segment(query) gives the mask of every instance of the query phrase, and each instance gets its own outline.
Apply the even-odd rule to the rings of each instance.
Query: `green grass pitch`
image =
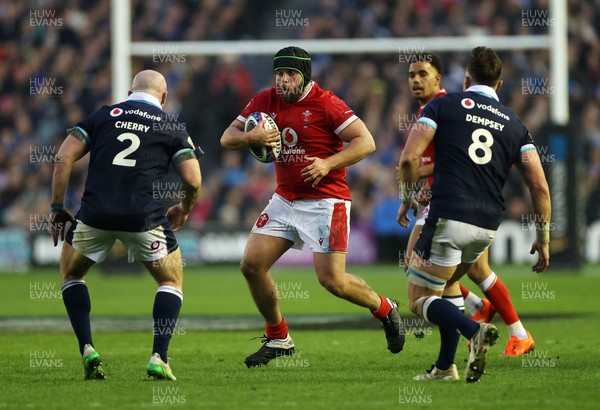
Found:
[[[55,270],[46,269],[25,275],[2,275],[2,309],[0,313],[0,342],[2,357],[0,408],[186,408],[243,409],[278,408],[317,409],[441,408],[572,409],[597,408],[600,397],[600,346],[600,309],[596,297],[600,284],[599,268],[591,265],[578,275],[558,271],[539,275],[530,273],[527,267],[495,267],[509,289],[524,323],[536,340],[536,352],[524,358],[506,358],[499,356],[507,340],[507,330],[497,316],[494,321],[502,333],[498,344],[491,349],[486,373],[480,382],[470,385],[463,382],[443,383],[412,382],[411,377],[429,368],[436,356],[439,340],[436,327],[421,340],[409,334],[403,353],[392,355],[386,350],[383,331],[377,328],[352,330],[293,330],[297,315],[347,315],[368,317],[368,313],[330,295],[320,287],[311,269],[274,269],[274,276],[284,297],[281,303],[297,347],[297,355],[291,358],[280,358],[261,368],[246,369],[243,358],[260,347],[260,340],[249,340],[262,334],[262,328],[251,331],[183,331],[174,335],[170,351],[172,368],[179,381],[173,383],[152,381],[145,377],[145,366],[149,358],[152,340],[151,332],[129,331],[119,328],[119,317],[142,318],[151,324],[151,309],[155,286],[148,275],[107,277],[94,270],[87,279],[92,299],[92,320],[107,317],[116,318],[114,331],[94,333],[94,342],[104,361],[107,381],[84,382],[75,336],[70,332],[39,332],[10,327],[10,318],[67,318],[62,301],[55,295],[60,288]],[[237,267],[206,267],[186,270],[183,317],[201,319],[208,316],[236,316],[241,320],[258,316]],[[360,275],[382,294],[399,298],[402,313],[412,324],[417,320],[406,309],[405,277],[396,266],[350,267],[349,271]],[[467,353],[466,341],[461,340],[456,362],[462,374]]]

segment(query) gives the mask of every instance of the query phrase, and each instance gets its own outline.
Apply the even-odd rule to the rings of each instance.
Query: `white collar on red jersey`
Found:
[[[136,91],[129,95],[126,100],[129,101],[142,101],[156,106],[162,110],[162,107],[159,100],[154,96],[148,93],[141,91]]]
[[[315,83],[313,82],[315,81],[311,81],[310,84],[309,88],[305,95],[296,102],[298,102],[302,101],[304,99],[309,95],[312,90]]]
[[[483,85],[477,84],[479,85],[474,85],[469,87],[466,91],[469,92],[477,92],[488,96],[495,99],[495,100],[499,101],[499,99],[495,90],[489,86]]]

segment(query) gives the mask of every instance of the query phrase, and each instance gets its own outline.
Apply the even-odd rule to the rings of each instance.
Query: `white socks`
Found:
[[[497,275],[493,272],[492,272],[489,277],[479,284],[480,289],[485,293],[495,282],[497,278]]]
[[[520,320],[516,322],[507,326],[510,336],[515,336],[520,339],[527,339],[527,334],[525,329]]]
[[[482,308],[483,308],[483,303],[482,299],[472,292],[469,292],[467,296],[464,300],[464,302],[465,306],[471,315],[473,314]]]

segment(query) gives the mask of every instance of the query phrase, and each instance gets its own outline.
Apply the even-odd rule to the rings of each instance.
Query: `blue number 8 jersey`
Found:
[[[184,125],[170,120],[168,115],[158,106],[150,102],[135,100],[128,100],[112,106],[104,106],[70,130],[84,140],[90,153],[90,159],[88,172],[81,207],[76,217],[87,225],[100,229],[139,232],[148,231],[166,222],[164,207],[160,201],[154,200],[154,192],[161,178],[168,173],[169,164],[179,156],[193,151],[193,146]]]
[[[426,106],[418,122],[425,123],[435,129],[434,141],[435,149],[434,181],[430,206],[429,218],[444,218],[472,224],[486,229],[497,230],[505,207],[502,191],[512,165],[519,160],[520,153],[535,148],[530,133],[513,112],[498,101],[494,91],[490,87],[477,86],[472,88],[486,92],[469,91],[458,93],[451,93],[433,100]]]

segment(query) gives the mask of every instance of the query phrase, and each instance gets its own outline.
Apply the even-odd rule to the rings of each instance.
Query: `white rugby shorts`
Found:
[[[115,242],[118,238],[128,249],[128,259],[131,264],[134,260],[141,261],[152,261],[161,259],[177,249],[178,245],[173,232],[168,226],[158,226],[151,230],[143,232],[136,232],[105,230],[92,227],[87,225],[80,220],[76,220],[67,234],[66,241],[78,252],[95,262],[100,262],[104,260]]]
[[[434,218],[428,217],[425,221],[425,223],[414,247],[414,251],[423,259],[428,260],[432,263],[439,266],[456,266],[462,263],[475,263],[480,256],[491,244],[495,237],[496,231],[486,229],[467,223],[441,218]]]
[[[306,243],[312,251],[317,253],[340,252],[347,253],[350,228],[350,212],[351,202],[346,200],[332,198],[318,199],[306,199],[289,201],[277,194],[274,194],[266,207],[258,218],[252,229],[252,233],[263,234],[283,238],[294,242],[293,248],[301,250]]]
[[[429,205],[425,206],[419,215],[418,218],[415,223],[416,226],[420,226],[424,225],[429,212]]]

